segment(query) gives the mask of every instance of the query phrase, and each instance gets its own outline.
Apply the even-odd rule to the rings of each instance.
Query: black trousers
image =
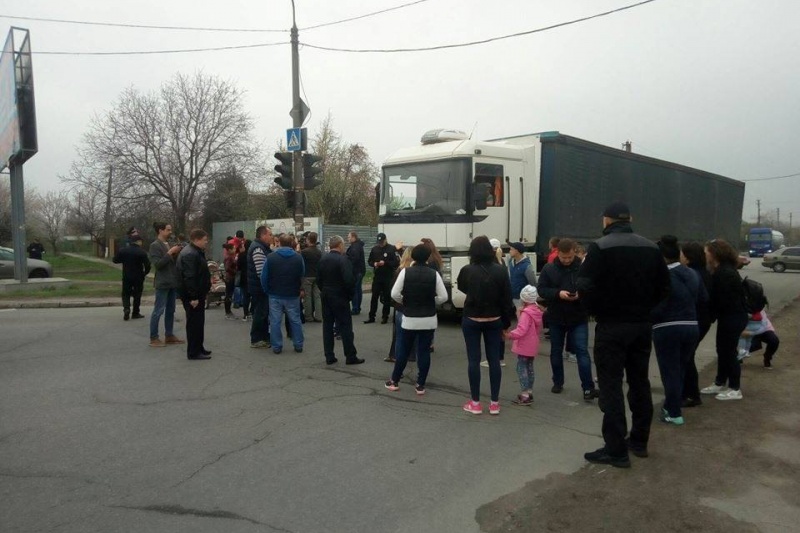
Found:
[[[372,292],[369,315],[369,319],[375,319],[379,301],[383,303],[382,314],[382,318],[388,319],[390,311],[392,278],[382,276],[374,278],[372,285]]]
[[[597,323],[595,335],[594,354],[599,386],[599,406],[604,414],[602,426],[602,431],[607,453],[614,456],[628,456],[628,451],[625,439],[628,432],[623,387],[623,375],[627,378],[628,388],[627,399],[632,415],[630,435],[631,444],[637,447],[646,447],[649,439],[650,427],[653,416],[653,406],[648,373],[652,338],[652,324],[645,323]]]
[[[201,354],[204,348],[205,302],[206,298],[201,298],[197,306],[192,308],[189,298],[184,298],[182,301],[186,316],[187,357],[192,358]]]
[[[331,361],[335,358],[334,347],[334,323],[338,332],[342,339],[344,354],[347,359],[351,359],[357,357],[357,351],[354,345],[354,337],[352,325],[352,317],[350,307],[350,299],[337,296],[326,296],[323,292],[322,297],[322,316],[323,344],[324,354],[327,361]]]
[[[683,389],[682,398],[687,399],[700,399],[699,384],[699,378],[695,360],[696,352],[696,348],[686,365],[683,383]],[[699,332],[698,347],[710,329],[711,323],[699,324]]]
[[[142,279],[130,279],[123,276],[122,287],[122,300],[124,311],[131,311],[131,299],[133,299],[133,314],[139,314],[144,280]]]
[[[224,307],[226,315],[232,314],[231,312],[231,308],[233,296],[235,289],[235,285],[233,281],[225,281],[226,289],[224,303]]]
[[[747,325],[748,320],[746,315],[743,311],[742,314],[722,316],[718,318],[717,323],[716,341],[717,361],[717,375],[714,384],[721,385],[727,385],[730,389],[740,390],[741,365],[738,356],[738,344],[741,333]]]
[[[767,347],[763,356],[765,365],[770,364],[773,357],[779,347],[780,343],[779,339],[774,331],[767,331],[763,333],[755,336],[752,339],[750,351],[751,353],[762,349],[762,343]]]

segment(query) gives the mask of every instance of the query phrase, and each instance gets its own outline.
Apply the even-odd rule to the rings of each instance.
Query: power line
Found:
[[[800,173],[794,173],[794,174],[779,176],[756,178],[741,180],[739,181],[747,182],[766,181],[775,180],[793,177],[800,176]]]
[[[302,30],[311,30],[319,28],[348,22],[358,20],[369,17],[412,6],[418,4],[429,1],[430,0],[415,0],[417,1],[410,2],[392,7],[362,15],[325,23],[310,26],[303,28],[299,28]]]
[[[220,32],[243,33],[289,33],[288,29],[231,28],[209,27],[178,26],[120,23],[50,18],[42,17],[20,16],[0,14],[0,18],[5,19],[21,20],[56,23],[95,26],[141,29],[148,29],[178,31]],[[366,18],[401,9],[425,2],[430,0],[417,0],[381,10],[339,20],[332,21],[311,26],[301,29],[308,30],[335,25]]]
[[[258,48],[285,45],[289,45],[289,41],[284,42],[261,43],[246,45],[238,45],[189,49],[156,50],[148,51],[130,51],[108,52],[82,52],[60,51],[40,51],[34,52],[34,55],[61,55],[84,56],[108,56],[131,55],[146,55],[163,54],[186,53],[229,50]]]
[[[538,33],[602,17],[641,6],[657,0],[645,0],[640,2],[601,13],[541,28],[469,42],[425,47],[386,49],[359,49],[328,47],[306,43],[299,43],[305,46],[314,49],[329,51],[352,53],[394,53],[430,51],[466,47]]]
[[[0,18],[46,22],[83,25],[96,26],[117,27],[143,29],[173,30],[182,31],[228,32],[288,33],[288,29],[263,29],[229,28],[196,27],[176,26],[169,26],[119,23],[87,21],[63,19],[6,15],[0,15]]]

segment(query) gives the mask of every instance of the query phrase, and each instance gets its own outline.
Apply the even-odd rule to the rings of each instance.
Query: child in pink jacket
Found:
[[[538,352],[540,340],[539,336],[542,329],[542,321],[543,309],[537,304],[538,294],[537,290],[534,286],[528,285],[522,289],[520,296],[523,306],[519,314],[517,327],[508,333],[508,338],[513,339],[512,352],[517,355],[517,372],[520,382],[521,392],[513,402],[517,405],[529,405],[533,404],[532,392],[534,380],[534,358]]]

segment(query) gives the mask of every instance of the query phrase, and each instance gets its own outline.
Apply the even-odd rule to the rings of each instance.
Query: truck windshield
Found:
[[[394,216],[422,214],[431,215],[466,215],[467,199],[467,187],[471,162],[467,159],[459,159],[383,167],[383,175],[381,201],[381,214]]]

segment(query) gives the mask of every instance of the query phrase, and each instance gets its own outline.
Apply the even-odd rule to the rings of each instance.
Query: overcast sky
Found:
[[[742,180],[800,173],[800,3],[796,0],[659,0],[630,10],[551,31],[466,48],[402,54],[353,54],[301,48],[300,64],[306,100],[313,112],[308,125],[312,134],[329,112],[345,141],[363,144],[378,164],[398,148],[416,145],[423,132],[436,126],[473,131],[478,139],[553,130],[615,147],[630,138],[634,151]],[[96,57],[36,54],[49,51],[140,51],[265,43],[288,40],[288,33],[237,33],[115,28],[1,18],[6,31],[12,25],[31,29],[40,152],[25,165],[26,183],[40,190],[60,189],[59,174],[66,174],[91,117],[108,109],[127,85],[150,92],[177,72],[191,73],[199,69],[232,80],[245,90],[247,106],[257,123],[256,135],[270,151],[291,125],[290,47],[286,45],[253,49],[175,54]],[[633,4],[637,0],[434,0],[360,20],[306,31],[302,28],[404,4],[411,0],[296,0],[301,43],[346,48],[404,48],[464,42],[534,29]],[[291,0],[192,0],[70,0],[0,1],[0,15],[7,15],[135,24],[227,28],[288,29],[291,25]],[[793,212],[800,225],[800,177],[747,183],[743,217],[755,219],[755,199],[762,200],[762,213],[780,208],[782,222]]]

